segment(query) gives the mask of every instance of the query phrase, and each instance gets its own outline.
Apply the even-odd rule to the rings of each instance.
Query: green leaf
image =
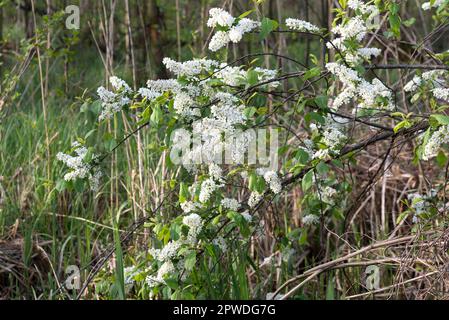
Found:
[[[437,127],[440,125],[449,125],[449,116],[444,115],[440,114],[434,114],[430,116],[429,121],[429,122],[432,127]]]
[[[335,281],[333,277],[329,277],[328,284],[326,290],[326,300],[335,300],[335,284],[334,286]]]
[[[187,201],[190,196],[189,189],[188,191],[188,186],[183,182],[182,181],[180,185],[179,198],[179,202],[182,203],[186,201]]]
[[[192,251],[186,256],[184,265],[186,269],[190,271],[193,270],[194,267],[196,263],[196,252],[194,251]]]
[[[441,150],[440,150],[437,155],[436,160],[438,165],[442,168],[446,165],[448,159],[445,153]]]
[[[297,160],[298,158],[299,163],[303,165],[307,164],[308,161],[310,157],[308,153],[303,149],[297,149],[295,156]]]
[[[278,28],[278,22],[265,17],[262,21],[261,23],[260,34],[260,38],[261,40],[266,38],[268,35],[270,33],[277,28]]]
[[[328,105],[328,97],[326,96],[320,95],[322,96],[317,96],[314,100],[315,103],[322,109],[327,109]]]
[[[67,188],[67,184],[65,180],[63,179],[61,179],[57,181],[56,186],[57,187],[55,187],[58,192],[62,192],[63,191]]]
[[[116,147],[117,143],[112,134],[110,133],[105,133],[103,137],[104,145],[104,146],[107,151],[111,151]]]
[[[398,123],[393,129],[394,133],[397,133],[400,129],[405,128],[409,128],[411,127],[411,123],[408,119],[404,120]]]
[[[92,103],[89,109],[91,112],[97,115],[100,113],[102,106],[102,102],[101,100],[97,100],[93,102]]]
[[[264,178],[260,176],[253,172],[253,173],[250,174],[249,179],[249,188],[251,191],[255,191],[261,193],[265,190],[266,186]]]
[[[308,189],[309,190],[313,183],[313,178],[314,174],[313,170],[311,170],[305,174],[302,180],[302,188],[305,193]]]
[[[238,19],[242,19],[249,15],[250,14],[255,10],[253,9],[248,11],[247,11],[238,16]]]
[[[306,80],[317,76],[320,75],[321,71],[321,69],[317,67],[315,67],[310,69],[304,74],[303,78],[304,82]]]
[[[255,114],[257,112],[257,108],[253,107],[249,107],[244,109],[243,113],[247,119],[251,119]]]
[[[399,10],[399,4],[391,2],[389,6],[389,13],[390,11],[389,17],[390,29],[394,36],[398,37],[399,39],[400,35],[400,32],[401,20],[398,14]]]
[[[329,170],[329,166],[324,162],[320,162],[316,167],[317,170],[319,174],[326,174]]]
[[[305,117],[306,122],[310,123],[312,121],[310,120],[315,120],[317,122],[321,124],[324,124],[325,122],[325,118],[318,113],[316,112],[310,112],[306,114]]]
[[[247,72],[247,85],[249,86],[253,86],[257,84],[258,82],[259,75],[256,71],[252,69]]]
[[[168,287],[169,287],[174,290],[178,289],[179,285],[178,281],[176,279],[172,278],[168,278],[164,280]]]
[[[408,216],[409,212],[410,211],[405,211],[403,212],[398,216],[396,220],[396,224],[399,224],[400,223]]]
[[[115,255],[115,260],[116,266],[115,270],[116,278],[116,284],[118,292],[118,298],[124,300],[125,298],[125,288],[124,273],[123,254],[120,239],[120,235],[118,230],[116,226],[114,229],[114,233]]]
[[[407,27],[409,27],[413,25],[416,21],[417,20],[413,17],[411,18],[404,21],[403,20],[403,24]]]
[[[75,190],[75,191],[80,193],[84,191],[85,189],[85,181],[81,179],[77,179],[73,181],[73,186]]]
[[[151,123],[155,125],[159,124],[159,123],[163,116],[162,111],[159,105],[156,105],[153,109],[152,113],[150,117],[150,119]]]

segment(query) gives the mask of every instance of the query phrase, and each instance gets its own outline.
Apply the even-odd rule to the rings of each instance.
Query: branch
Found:
[[[415,64],[399,64],[383,65],[379,65],[373,64],[375,65],[364,65],[363,67],[368,70],[385,69],[385,70],[396,69],[407,69],[411,70],[415,69],[436,70],[449,70],[449,66],[443,65],[437,65]]]

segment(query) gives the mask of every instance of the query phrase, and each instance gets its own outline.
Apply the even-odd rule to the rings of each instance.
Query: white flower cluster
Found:
[[[97,89],[97,93],[99,97],[102,102],[102,110],[98,120],[102,120],[111,118],[115,113],[120,112],[125,105],[129,104],[130,100],[126,95],[130,93],[131,89],[125,81],[114,76],[109,79],[112,86],[116,91],[115,93],[108,90],[102,86]]]
[[[358,49],[358,52],[364,59],[369,60],[373,57],[376,57],[380,55],[382,51],[378,48],[362,48]]]
[[[431,9],[432,8],[438,8],[438,9],[442,6],[448,3],[447,2],[446,0],[434,0],[432,5],[432,1],[426,2],[425,1],[422,5],[422,9],[426,11]]]
[[[437,196],[437,193],[435,189],[431,189],[428,193],[428,194],[423,195],[418,193],[413,193],[408,195],[407,198],[410,202],[410,208],[414,210],[414,215],[412,221],[414,223],[418,223],[420,220],[422,214],[428,212],[432,205],[431,201]]]
[[[302,217],[302,221],[303,225],[308,226],[314,225],[319,223],[320,220],[318,216],[313,214],[309,214]]]
[[[253,191],[250,195],[248,199],[248,205],[250,208],[254,208],[259,202],[262,198],[264,196],[260,193],[256,191]]]
[[[267,170],[264,168],[258,168],[256,171],[258,174],[264,177],[264,179],[273,193],[277,194],[281,192],[282,190],[282,183],[276,172],[275,172],[271,170]]]
[[[184,224],[189,227],[189,233],[188,231],[187,241],[192,244],[195,243],[198,235],[201,232],[203,225],[201,217],[197,214],[193,213],[183,218],[183,224]]]
[[[236,199],[228,198],[224,198],[223,200],[222,198],[221,205],[225,208],[233,211],[237,211],[240,207],[240,204]]]
[[[154,287],[165,283],[164,277],[171,274],[175,271],[175,267],[172,262],[169,260],[165,262],[164,262],[158,270],[157,274],[156,276],[150,275],[149,274],[146,278],[146,282],[149,287]]]
[[[200,111],[197,104],[192,96],[185,92],[181,91],[177,93],[176,93],[174,97],[174,101],[173,106],[178,115],[185,117],[200,116]]]
[[[359,0],[349,0],[347,4],[349,8],[350,8],[354,10],[361,10],[359,11],[363,14],[375,14],[379,12],[378,8],[374,5],[369,5]]]
[[[150,288],[160,285],[165,284],[165,277],[172,274],[180,269],[173,263],[177,259],[182,262],[184,258],[182,254],[180,254],[180,248],[184,245],[192,245],[197,242],[197,238],[203,227],[203,222],[201,218],[198,214],[193,213],[183,218],[183,222],[189,229],[188,234],[186,238],[182,237],[175,241],[170,241],[161,249],[149,248],[149,254],[155,259],[163,264],[158,268],[156,276],[152,275],[148,275],[146,278],[146,282]],[[182,266],[182,263],[176,264]]]
[[[216,72],[215,77],[220,80],[225,84],[233,87],[238,86],[245,83],[248,79],[248,71],[243,70],[240,66],[230,66],[224,63],[220,67]],[[273,87],[277,87],[280,83],[277,81],[269,81],[275,79],[278,74],[276,70],[268,69],[257,67],[252,70],[257,73],[257,79],[260,83],[265,82],[269,82],[269,86]]]
[[[353,98],[358,102],[357,109],[383,109],[392,110],[394,107],[394,101],[392,92],[377,78],[373,79],[371,83],[361,78],[356,71],[338,63],[327,63],[326,68],[342,82],[343,86],[342,90],[333,101],[330,106],[332,109],[336,110],[343,105],[349,103]]]
[[[223,253],[227,252],[227,247],[228,249],[225,239],[222,237],[220,236],[216,238],[212,241],[213,244],[219,248]]]
[[[204,180],[201,185],[201,190],[199,196],[199,201],[202,203],[208,202],[210,198],[212,194],[212,193],[223,186],[223,184],[217,183],[214,179],[210,178],[205,180]]]
[[[316,125],[311,123],[310,129],[319,131],[322,137],[321,140],[322,143],[327,146],[328,150],[333,152],[338,153],[341,146],[346,140],[346,136],[343,132],[344,119],[337,117],[333,117],[329,115],[325,119],[325,123]],[[320,149],[314,154],[313,158],[323,158],[329,153],[324,149]]]
[[[57,155],[57,159],[65,164],[71,170],[63,176],[66,181],[72,181],[78,179],[88,179],[91,189],[94,191],[98,190],[102,173],[99,167],[92,165],[91,162],[86,162],[86,157],[88,153],[88,149],[80,144],[80,143],[76,141],[72,143],[72,150],[76,155],[74,156],[60,152]],[[91,161],[95,160],[98,156],[92,153],[91,157]]]
[[[207,26],[213,28],[218,26],[225,27],[231,27],[236,19],[230,14],[226,11],[220,8],[211,8],[209,12],[209,18],[207,22]]]
[[[225,46],[230,42],[230,40],[228,32],[224,31],[217,31],[213,36],[210,41],[209,44],[209,50],[210,50],[214,52],[219,50]]]
[[[359,42],[361,42],[365,36],[368,30],[365,23],[361,17],[355,16],[357,17],[350,18],[346,23],[335,26],[331,31],[335,34],[340,35],[340,39],[345,40],[349,39],[354,38]]]
[[[131,91],[131,89],[127,83],[123,80],[115,76],[111,76],[109,80],[111,84],[112,87],[117,91],[123,91],[126,93],[132,92]]]
[[[435,98],[449,102],[449,88],[436,88],[432,90],[432,92]]]
[[[442,144],[447,143],[449,142],[449,126],[440,126],[437,131],[433,132],[432,134],[423,148],[422,159],[426,161],[429,160],[437,155],[440,148]]]
[[[149,250],[149,254],[155,259],[161,262],[164,262],[171,259],[175,258],[182,244],[182,241],[173,241],[173,240],[169,242],[161,249],[150,248]]]
[[[181,203],[180,202],[181,209],[182,209],[184,213],[190,213],[196,211],[198,211],[200,208],[201,207],[200,204],[190,201],[185,201]]]
[[[205,180],[201,183],[199,196],[199,200],[202,204],[208,202],[213,192],[223,187],[222,169],[218,165],[214,163],[209,163],[209,175],[210,177]]]
[[[98,96],[100,97],[102,109],[99,118],[100,121],[106,119],[110,119],[115,113],[120,112],[125,105],[129,104],[130,100],[126,95],[128,92],[124,86],[119,82],[116,79],[112,80],[112,76],[110,80],[114,87],[119,88],[120,91],[116,93],[110,91],[103,87],[98,87],[97,92]]]
[[[334,204],[334,197],[336,196],[337,192],[335,189],[330,186],[326,186],[322,191],[321,198],[321,200],[329,204]]]
[[[253,218],[249,213],[247,210],[241,213],[241,214],[245,220],[249,223],[251,222]]]
[[[417,90],[421,84],[422,82],[422,78],[418,76],[415,75],[413,78],[413,79],[406,83],[406,84],[404,87],[404,91],[407,92],[413,92]]]
[[[260,27],[260,23],[256,21],[246,18],[240,19],[236,26],[231,27],[229,31],[229,38],[233,43],[237,43],[240,42],[244,34],[250,32],[255,29],[259,27]]]
[[[176,79],[162,79],[160,80],[147,80],[147,88],[141,88],[137,91],[141,97],[146,99],[151,102],[167,92],[172,94],[174,99],[173,107],[179,116],[189,118],[200,115],[200,111],[196,99],[201,94],[210,89],[207,85],[200,83],[196,85],[188,84],[182,84]],[[169,70],[179,77],[185,77],[191,80],[198,80],[198,76],[204,71],[208,72],[219,66],[218,63],[212,60],[200,59],[193,60],[180,63],[168,58],[164,58],[164,63]]]
[[[449,74],[447,70],[432,70],[423,73],[422,75],[415,75],[404,87],[404,91],[414,93],[420,86],[428,85],[431,89],[433,96],[437,99],[443,100],[449,102],[449,88],[442,87],[447,83],[446,79]]]
[[[222,64],[221,64],[220,68],[216,73],[215,75],[217,79],[219,79],[225,84],[229,86],[237,86],[244,82],[247,76],[247,72],[243,70],[242,69],[241,67],[237,66],[230,66],[225,63],[224,63]]]
[[[357,0],[352,0],[347,3],[349,8],[355,10],[356,16],[349,19],[343,19],[341,23],[332,28],[331,32],[340,36],[325,45],[330,49],[335,49],[344,57],[345,61],[355,66],[357,66],[365,60],[370,60],[380,55],[381,54],[381,50],[377,48],[370,48],[366,47],[358,48],[354,48],[354,40],[357,45],[361,43],[368,31],[377,27],[371,23],[375,15],[379,13],[378,8],[374,5],[369,5]]]
[[[300,32],[304,32],[317,33],[321,30],[316,26],[314,25],[309,22],[298,19],[288,18],[285,21],[287,27],[293,30],[299,31]]]
[[[200,142],[196,144],[183,154],[183,163],[191,164],[200,163],[213,163],[218,159],[222,159],[223,151],[232,157],[236,163],[241,160],[245,151],[248,147],[251,136],[249,133],[236,134],[241,132],[236,130],[236,126],[246,122],[246,118],[243,113],[244,107],[240,102],[229,94],[223,93],[212,96],[214,104],[210,106],[210,113],[208,117],[204,117],[199,120],[192,123],[192,136]],[[189,170],[188,166],[184,166]]]
[[[168,70],[174,74],[179,77],[184,76],[188,78],[193,78],[199,75],[205,70],[210,70],[219,66],[218,62],[214,60],[204,59],[196,59],[183,62],[178,62],[171,59],[167,57],[163,58],[163,63]]]
[[[229,42],[238,43],[242,38],[244,34],[252,31],[260,26],[260,23],[256,21],[247,18],[237,19],[233,17],[226,11],[220,8],[212,8],[209,12],[210,17],[207,23],[208,27],[215,27],[219,26],[226,29],[226,31],[220,30],[215,33],[211,39],[209,45],[209,49],[212,51],[217,51],[228,44]]]

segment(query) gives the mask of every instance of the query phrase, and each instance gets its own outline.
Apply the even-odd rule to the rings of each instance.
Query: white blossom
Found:
[[[311,225],[318,224],[320,220],[318,216],[313,214],[307,214],[309,215],[305,215],[302,219],[302,221],[305,226],[309,226]]]
[[[359,0],[349,0],[347,4],[349,8],[353,9],[354,10],[360,10],[362,14],[366,14],[368,13],[372,14],[374,13],[378,13],[378,10],[376,6],[374,5],[368,5]]]
[[[127,93],[128,93],[132,90],[131,89],[127,83],[123,80],[115,76],[111,76],[109,80],[113,88],[118,91],[122,90]]]
[[[432,92],[435,98],[447,101],[448,103],[449,101],[449,88],[436,88],[432,90]]]
[[[214,52],[217,51],[228,44],[230,42],[229,33],[224,31],[217,31],[212,37],[209,43],[209,49]]]
[[[285,21],[287,27],[293,30],[299,31],[302,32],[307,32],[316,33],[320,31],[318,27],[314,25],[309,22],[298,19],[288,18]]]
[[[160,268],[158,269],[157,276],[148,275],[146,278],[146,282],[149,287],[154,287],[161,284],[165,284],[165,282],[164,277],[174,272],[175,268],[173,264],[170,260],[164,262]]]
[[[237,211],[240,207],[240,205],[239,203],[236,199],[228,198],[224,198],[223,200],[222,198],[221,205],[225,208],[233,211]]]
[[[378,48],[361,48],[357,50],[359,51],[358,52],[363,58],[368,60],[372,58],[370,57],[376,57],[380,55],[382,51]]]
[[[192,98],[191,96],[184,92],[180,92],[175,95],[174,100],[173,107],[178,114],[182,116],[188,117],[193,116],[199,116],[200,112],[195,102]]]
[[[425,146],[424,147],[422,155],[422,159],[426,161],[429,160],[437,155],[440,148],[442,144],[447,143],[449,142],[449,127],[447,126],[440,126],[438,130],[432,133]]]
[[[236,19],[226,11],[220,8],[213,8],[209,10],[209,16],[210,16],[207,22],[207,26],[212,28],[218,26],[227,27],[231,27]]]
[[[408,92],[412,92],[416,91],[421,84],[422,84],[422,80],[420,76],[415,75],[412,80],[409,81],[404,87],[404,91]]]
[[[80,144],[80,143],[76,141],[72,144],[72,148],[75,154],[74,156],[60,152],[56,156],[58,160],[62,162],[71,170],[63,176],[66,181],[72,181],[78,179],[83,179],[87,178],[93,191],[97,191],[99,188],[100,180],[102,176],[102,173],[99,167],[93,165],[85,159],[88,153],[88,149]],[[95,160],[98,156],[92,153],[91,157],[91,161]]]
[[[367,30],[365,23],[360,17],[356,16],[357,17],[350,18],[348,22],[343,25],[338,25],[333,28],[332,31],[335,34],[339,34],[341,38],[345,40],[347,39],[354,38],[358,41],[362,41],[366,34]]]
[[[195,243],[198,235],[201,231],[203,227],[202,219],[201,218],[198,214],[194,213],[191,214],[183,218],[183,224],[184,224],[189,227],[189,230],[187,240],[190,243]]]
[[[181,203],[180,202],[181,209],[182,209],[184,213],[190,213],[194,211],[196,211],[202,206],[198,203],[197,203],[190,201],[185,201]]]
[[[173,258],[177,255],[178,251],[181,246],[182,243],[178,241],[173,241],[173,240],[169,242],[161,249],[150,248],[149,250],[149,254],[155,259],[161,262],[164,262]]]
[[[422,9],[426,11],[431,9],[432,8],[438,8],[443,5],[444,5],[446,0],[435,0],[432,5],[432,2],[426,2],[422,4]]]
[[[198,75],[205,70],[209,70],[214,67],[218,67],[219,63],[214,60],[204,59],[196,59],[183,62],[178,62],[171,59],[167,57],[163,58],[163,63],[167,69],[173,73],[177,76],[182,76],[193,77]]]
[[[282,185],[281,181],[276,172],[272,171],[268,171],[264,173],[263,176],[265,180],[268,184],[272,192],[276,194],[280,193],[282,190]]]
[[[252,214],[251,216],[247,210],[241,213],[241,214],[243,217],[247,222],[251,222],[253,217],[252,218]]]
[[[209,174],[211,177],[217,180],[219,180],[222,178],[223,172],[222,168],[218,165],[214,163],[210,163],[208,168]]]
[[[121,94],[116,94],[108,90],[103,87],[99,87],[96,91],[102,102],[102,110],[98,120],[110,119],[115,113],[120,112],[125,105],[129,104],[130,100],[129,98],[124,96]]]
[[[226,252],[228,247],[227,246],[225,239],[222,237],[220,236],[216,238],[211,242],[218,247],[219,247],[222,252]]]
[[[262,198],[263,195],[255,191],[253,191],[250,195],[248,200],[248,204],[250,208],[254,208],[259,202]]]
[[[256,21],[246,18],[244,18],[239,21],[237,25],[232,27],[229,31],[229,34],[228,34],[230,41],[236,43],[240,42],[244,34],[250,32],[260,26],[260,23]]]
[[[216,190],[222,186],[221,184],[217,184],[214,179],[209,178],[202,182],[201,186],[201,190],[199,195],[199,199],[201,203],[203,203],[207,202],[210,198],[211,194]]]

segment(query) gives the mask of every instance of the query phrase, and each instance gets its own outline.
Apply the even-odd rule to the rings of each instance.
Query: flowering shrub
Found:
[[[148,253],[137,264],[126,269],[126,284],[139,287],[150,297],[160,295],[166,298],[190,298],[208,295],[202,289],[208,278],[207,273],[224,259],[232,260],[229,249],[241,260],[252,237],[263,236],[264,218],[259,209],[265,204],[273,202],[292,184],[299,183],[302,189],[302,234],[313,232],[332,219],[341,219],[345,203],[345,194],[353,190],[337,172],[343,167],[343,160],[355,161],[357,152],[379,141],[391,141],[390,148],[399,140],[409,138],[417,140],[414,159],[428,161],[437,156],[444,157],[443,147],[449,140],[449,117],[443,114],[449,99],[447,55],[441,54],[438,66],[406,67],[416,71],[404,86],[404,104],[424,104],[429,114],[418,115],[408,112],[398,102],[400,93],[374,72],[377,58],[386,53],[384,49],[366,41],[369,34],[376,33],[382,28],[386,39],[397,39],[400,34],[400,19],[396,2],[340,0],[331,30],[292,17],[280,22],[266,18],[258,22],[249,18],[250,11],[236,18],[221,8],[210,9],[207,26],[213,30],[208,49],[215,53],[256,34],[264,38],[279,31],[295,36],[306,35],[320,40],[327,52],[321,62],[313,56],[309,67],[299,65],[300,71],[288,74],[258,66],[255,61],[245,65],[242,58],[232,62],[204,58],[181,62],[166,58],[162,62],[174,78],[148,81],[146,86],[134,91],[125,81],[115,77],[110,78],[111,91],[101,86],[97,92],[102,107],[97,120],[103,123],[121,113],[134,120],[139,131],[147,125],[163,129],[167,149],[182,144],[181,152],[176,152],[183,170],[182,181],[172,186],[179,196],[168,218],[158,215],[152,216],[146,226],[151,229],[153,236]],[[58,154],[58,158],[70,168],[63,178],[71,183],[76,179],[87,179],[95,191],[99,188],[103,156],[76,142],[68,154]],[[289,142],[277,148],[269,166],[247,160],[255,153],[260,161],[263,152],[251,146],[265,144],[250,129],[268,127],[279,128],[268,135]],[[410,195],[408,205],[416,224],[425,219],[439,192],[428,196]],[[421,4],[425,10],[434,10],[437,18],[449,10],[448,1],[432,1]],[[364,136],[354,136],[353,130],[355,123],[366,128]],[[301,122],[293,126],[287,119],[300,116]],[[286,258],[292,249],[288,243],[282,248]],[[252,55],[244,58],[256,58],[270,53]],[[288,60],[288,57],[272,54],[276,58]],[[301,86],[292,86],[292,79]],[[375,16],[380,23],[372,23]],[[369,139],[365,133],[374,133]]]

